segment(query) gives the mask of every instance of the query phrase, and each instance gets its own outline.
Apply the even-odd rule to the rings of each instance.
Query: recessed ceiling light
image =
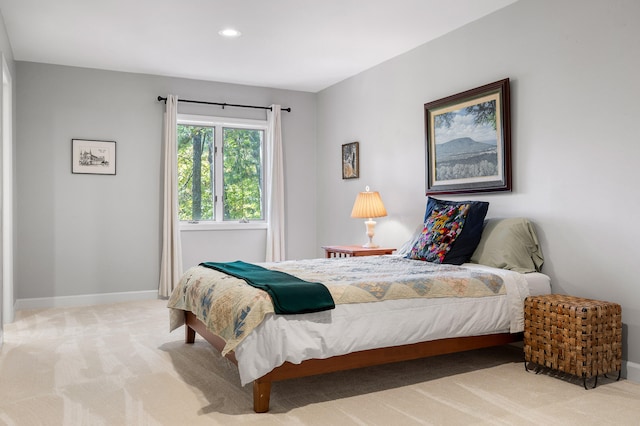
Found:
[[[235,29],[231,28],[226,28],[219,31],[219,35],[220,35],[226,38],[236,38],[240,36],[241,32]]]

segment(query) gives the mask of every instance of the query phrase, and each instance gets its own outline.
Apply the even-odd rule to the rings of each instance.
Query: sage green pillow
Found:
[[[542,250],[540,246],[532,224],[527,218],[492,218],[487,220],[479,243],[471,258],[471,262],[493,267],[510,270],[523,273],[540,271],[544,261]]]

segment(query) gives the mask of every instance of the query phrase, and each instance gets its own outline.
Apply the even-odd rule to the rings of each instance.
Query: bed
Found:
[[[395,255],[326,259],[311,259],[259,264],[266,269],[284,272],[308,281],[323,282],[336,300],[335,309],[299,314],[275,314],[268,295],[262,290],[251,287],[238,278],[202,265],[189,269],[184,275],[169,301],[171,330],[185,324],[185,342],[193,343],[197,332],[237,366],[242,386],[253,382],[254,412],[266,412],[269,408],[271,382],[282,380],[505,344],[522,339],[523,326],[523,299],[530,294],[550,293],[550,278],[539,272],[543,257],[531,222],[522,218],[483,220],[481,234],[468,261],[461,264],[437,263],[406,257],[423,232],[419,232]],[[417,276],[427,274],[426,282]]]

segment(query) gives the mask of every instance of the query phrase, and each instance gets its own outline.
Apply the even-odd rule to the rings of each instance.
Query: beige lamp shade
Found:
[[[360,192],[356,199],[352,210],[351,217],[356,218],[367,218],[365,224],[369,241],[362,247],[369,248],[375,248],[379,246],[373,243],[373,237],[375,233],[375,226],[376,222],[371,218],[387,216],[387,213],[381,198],[378,192],[370,192],[368,185],[365,192]]]
[[[380,195],[377,191],[373,192],[370,192],[368,186],[365,192],[360,192],[356,199],[351,213],[351,217],[356,218],[371,218],[388,216]]]

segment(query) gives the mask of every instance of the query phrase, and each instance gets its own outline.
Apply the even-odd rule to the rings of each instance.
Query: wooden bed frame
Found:
[[[314,359],[306,360],[299,364],[287,362],[254,381],[253,388],[254,412],[263,413],[269,410],[271,383],[275,381],[359,368],[409,360],[494,346],[498,346],[522,340],[522,333],[500,333],[487,335],[442,339],[412,344],[360,351],[324,359]],[[206,326],[192,313],[185,311],[185,343],[194,343],[196,332],[221,352],[225,344],[223,339],[207,330]],[[234,353],[230,352],[225,356],[237,366],[237,361]]]

